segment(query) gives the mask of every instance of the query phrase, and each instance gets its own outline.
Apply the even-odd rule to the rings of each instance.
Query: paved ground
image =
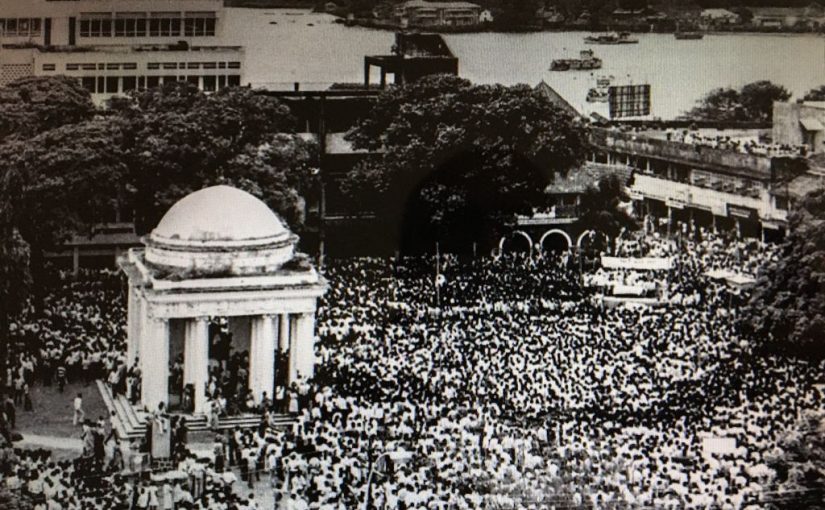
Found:
[[[24,411],[22,405],[17,408],[16,414],[17,418],[16,429],[25,437],[30,434],[63,438],[80,438],[82,428],[73,426],[72,422],[73,414],[73,400],[77,393],[82,393],[83,399],[83,407],[87,418],[96,420],[99,416],[105,417],[109,414],[95,384],[76,383],[68,385],[61,394],[56,385],[45,387],[37,382],[31,390],[31,395],[33,406],[33,411]]]

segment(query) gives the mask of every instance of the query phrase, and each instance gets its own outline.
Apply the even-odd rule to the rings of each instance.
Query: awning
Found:
[[[825,126],[817,119],[813,118],[800,118],[800,123],[806,131],[821,131],[825,130]]]

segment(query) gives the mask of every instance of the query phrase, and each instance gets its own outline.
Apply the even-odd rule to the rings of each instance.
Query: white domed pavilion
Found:
[[[127,360],[130,366],[139,359],[142,376],[141,403],[150,410],[156,409],[160,402],[168,403],[169,360],[180,353],[184,357],[184,383],[194,386],[194,413],[203,413],[210,355],[208,321],[216,317],[226,317],[236,342],[249,351],[249,386],[258,402],[264,393],[272,397],[277,365],[276,349],[288,354],[287,379],[289,385],[302,377],[311,377],[314,371],[315,313],[318,299],[326,289],[325,281],[310,264],[307,257],[294,251],[298,239],[269,207],[251,194],[235,188],[221,185],[203,189],[186,196],[171,207],[151,233],[143,238],[145,248],[132,249],[118,261],[129,280]]]

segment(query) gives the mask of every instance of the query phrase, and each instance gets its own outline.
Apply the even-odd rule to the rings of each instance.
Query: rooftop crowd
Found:
[[[771,463],[782,454],[778,438],[794,430],[799,418],[823,403],[815,387],[824,367],[756,354],[752,341],[737,331],[734,318],[742,296],[705,274],[714,268],[757,275],[759,263],[777,256],[776,248],[693,231],[671,240],[652,234],[627,236],[615,248],[618,256],[673,256],[675,268],[655,275],[668,287],[669,306],[647,307],[602,307],[571,256],[511,255],[470,259],[442,256],[437,280],[433,257],[334,260],[324,270],[331,287],[319,307],[316,379],[300,391],[304,400],[290,429],[268,427],[265,419],[256,431],[231,431],[217,438],[213,458],[198,460],[183,449],[178,461],[219,481],[223,471],[238,465],[244,481],[269,477],[278,509],[385,509],[580,508],[764,508],[779,477]],[[29,350],[20,353],[14,373],[56,364],[100,366],[101,374],[122,364],[124,307],[116,275],[87,276],[47,297],[45,319],[15,323]],[[64,498],[56,508],[142,508],[140,495],[152,491],[109,473],[114,492]],[[230,509],[255,506],[216,480],[205,490],[169,499],[183,507]],[[13,469],[5,480],[49,471],[47,459],[17,475]],[[716,437],[734,438],[736,444],[709,454]]]

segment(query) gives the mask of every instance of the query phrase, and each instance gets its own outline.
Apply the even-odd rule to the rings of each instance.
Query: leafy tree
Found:
[[[773,103],[776,101],[786,101],[792,96],[783,86],[775,84],[766,80],[751,83],[743,86],[740,92],[741,101],[749,120],[768,121],[772,121]]]
[[[825,189],[821,188],[808,194],[789,217],[789,232],[781,258],[769,266],[759,279],[744,313],[744,327],[765,342],[765,347],[770,350],[812,359],[825,359],[825,227]]]
[[[588,186],[582,195],[580,205],[581,211],[579,222],[584,228],[599,231],[607,235],[613,243],[622,230],[635,230],[639,227],[636,222],[622,205],[630,200],[625,190],[625,185],[620,177],[616,175],[607,175],[601,179],[594,185]]]
[[[694,120],[727,121],[772,121],[773,101],[787,101],[791,95],[785,88],[767,81],[757,81],[744,86],[739,90],[728,88],[719,88],[712,91],[699,101],[696,106],[684,116]]]
[[[806,101],[825,101],[825,84],[818,87],[813,89],[812,89],[806,93],[802,100]]]
[[[820,413],[806,413],[797,420],[792,430],[779,440],[781,455],[771,460],[769,464],[777,473],[777,482],[774,493],[774,498],[769,498],[768,508],[779,510],[794,510],[803,508],[811,510],[825,510],[825,474],[822,469],[825,465],[825,437],[822,433],[825,428],[825,417]]]
[[[347,136],[357,148],[383,151],[382,157],[352,169],[341,188],[353,201],[371,205],[371,209],[391,227],[403,226],[405,238],[426,247],[433,240],[451,240],[456,246],[467,246],[471,241],[494,237],[519,214],[531,215],[534,207],[544,202],[544,188],[554,172],[565,172],[580,161],[585,149],[585,133],[572,119],[542,96],[526,86],[474,85],[455,76],[440,75],[423,78],[404,87],[393,88],[382,94],[373,108]]]
[[[53,77],[30,77],[17,80],[0,89],[0,141],[9,136],[25,139],[47,130],[67,124],[71,124],[90,119],[95,114],[95,108],[87,91],[81,87],[77,80],[63,76]]]
[[[135,211],[136,226],[139,232],[151,230],[165,211],[186,194],[206,186],[221,183],[233,185],[246,190],[261,198],[282,215],[294,228],[300,225],[301,195],[307,182],[309,167],[313,164],[316,153],[314,146],[292,133],[294,123],[287,107],[278,100],[244,88],[228,88],[208,96],[189,83],[178,82],[135,94],[128,100],[121,100],[112,104],[114,117],[125,127],[129,175],[127,179],[129,196]]]

